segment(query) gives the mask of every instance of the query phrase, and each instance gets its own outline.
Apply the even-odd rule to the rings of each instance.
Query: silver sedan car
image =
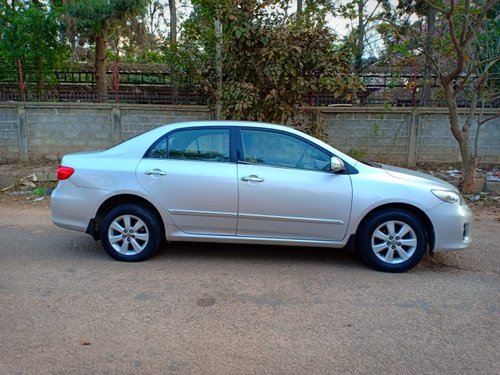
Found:
[[[401,272],[414,267],[427,252],[465,249],[471,244],[472,214],[455,187],[430,175],[385,165],[359,162],[323,142],[289,127],[267,124],[230,121],[211,121],[171,124],[157,128],[103,151],[65,155],[58,170],[58,185],[52,195],[52,217],[55,224],[61,227],[88,233],[96,240],[100,240],[106,252],[119,261],[141,261],[152,255],[164,241],[193,241],[339,248],[350,247],[356,249],[367,264],[380,271]]]

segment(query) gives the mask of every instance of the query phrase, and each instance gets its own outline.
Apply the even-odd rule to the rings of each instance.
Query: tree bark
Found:
[[[465,129],[460,127],[458,112],[458,107],[456,101],[456,93],[453,87],[453,82],[442,82],[441,83],[444,90],[446,100],[449,111],[450,123],[450,129],[459,146],[460,153],[462,158],[463,167],[462,192],[469,193],[475,191],[476,183],[476,177],[475,173],[478,162],[478,158],[474,156],[470,146],[470,137],[469,128]]]
[[[106,68],[106,36],[104,31],[100,31],[96,36],[95,64],[96,80],[96,86],[98,98],[98,102],[107,102],[107,91]]]
[[[177,43],[177,21],[176,4],[175,0],[169,0],[170,22],[170,42],[171,46],[175,47]],[[178,82],[176,68],[173,62],[170,66],[170,80],[171,86],[172,104],[178,104]]]
[[[467,117],[462,126],[460,126],[456,99],[459,92],[464,92],[469,84],[467,80],[474,78],[467,66],[470,62],[469,52],[472,44],[473,49],[480,47],[476,35],[481,32],[487,15],[499,2],[495,0],[486,0],[481,6],[468,0],[460,3],[451,1],[443,7],[429,0],[425,0],[427,6],[431,7],[441,16],[448,26],[447,33],[441,36],[441,42],[443,37],[450,38],[453,57],[446,60],[447,67],[439,73],[440,83],[443,88],[449,111],[451,131],[458,144],[462,158],[464,173],[461,189],[465,192],[473,192],[476,187],[476,180],[475,173],[479,159],[476,151],[472,150],[470,144],[470,130],[475,114],[477,102],[477,96],[481,89],[481,74],[477,83]],[[478,66],[472,68],[477,72]],[[440,62],[435,60],[436,65]],[[472,8],[470,3],[474,4]]]
[[[431,101],[431,88],[432,70],[433,53],[432,44],[433,36],[435,29],[436,14],[436,10],[428,5],[427,16],[427,29],[426,42],[424,47],[425,51],[425,63],[424,80],[422,88],[421,106],[429,106]]]
[[[215,111],[216,120],[220,120],[222,116],[222,94],[223,78],[222,55],[222,25],[219,19],[214,20],[214,25],[216,40],[216,46],[215,63],[217,82],[216,86]]]
[[[355,56],[355,62],[354,67],[356,73],[360,73],[363,69],[363,60],[362,60],[364,52],[364,37],[365,33],[364,12],[364,0],[358,0],[358,36],[356,49]]]
[[[476,185],[476,174],[475,174],[477,167],[478,163],[478,159],[470,154],[470,158],[466,163],[464,160],[464,171],[462,185],[462,191],[465,193],[469,193],[473,192],[477,190]]]

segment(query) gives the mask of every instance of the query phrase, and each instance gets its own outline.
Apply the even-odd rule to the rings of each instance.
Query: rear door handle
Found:
[[[259,177],[256,175],[252,175],[244,177],[243,178],[242,176],[241,181],[250,182],[263,182],[264,180],[264,179]]]
[[[155,169],[149,170],[145,172],[146,175],[163,176],[167,174],[166,172],[156,168]]]

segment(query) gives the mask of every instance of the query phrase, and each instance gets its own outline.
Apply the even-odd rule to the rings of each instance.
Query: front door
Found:
[[[352,198],[351,180],[349,174],[335,174],[329,171],[331,154],[299,137],[282,132],[259,129],[241,129],[242,159],[238,165],[239,203],[238,225],[237,236],[316,240],[339,241],[344,238],[349,222]]]

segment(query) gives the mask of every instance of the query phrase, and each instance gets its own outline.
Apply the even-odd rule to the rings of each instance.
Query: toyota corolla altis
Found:
[[[370,267],[383,271],[398,272],[410,269],[420,261],[426,252],[466,249],[471,244],[472,214],[455,187],[430,175],[391,166],[359,162],[321,141],[289,127],[267,124],[230,121],[209,121],[164,125],[103,151],[78,153],[65,155],[58,170],[58,185],[52,195],[52,217],[55,224],[61,227],[88,233],[101,242],[109,256],[121,261],[141,261],[152,255],[164,241],[194,241],[336,248],[354,247]]]

